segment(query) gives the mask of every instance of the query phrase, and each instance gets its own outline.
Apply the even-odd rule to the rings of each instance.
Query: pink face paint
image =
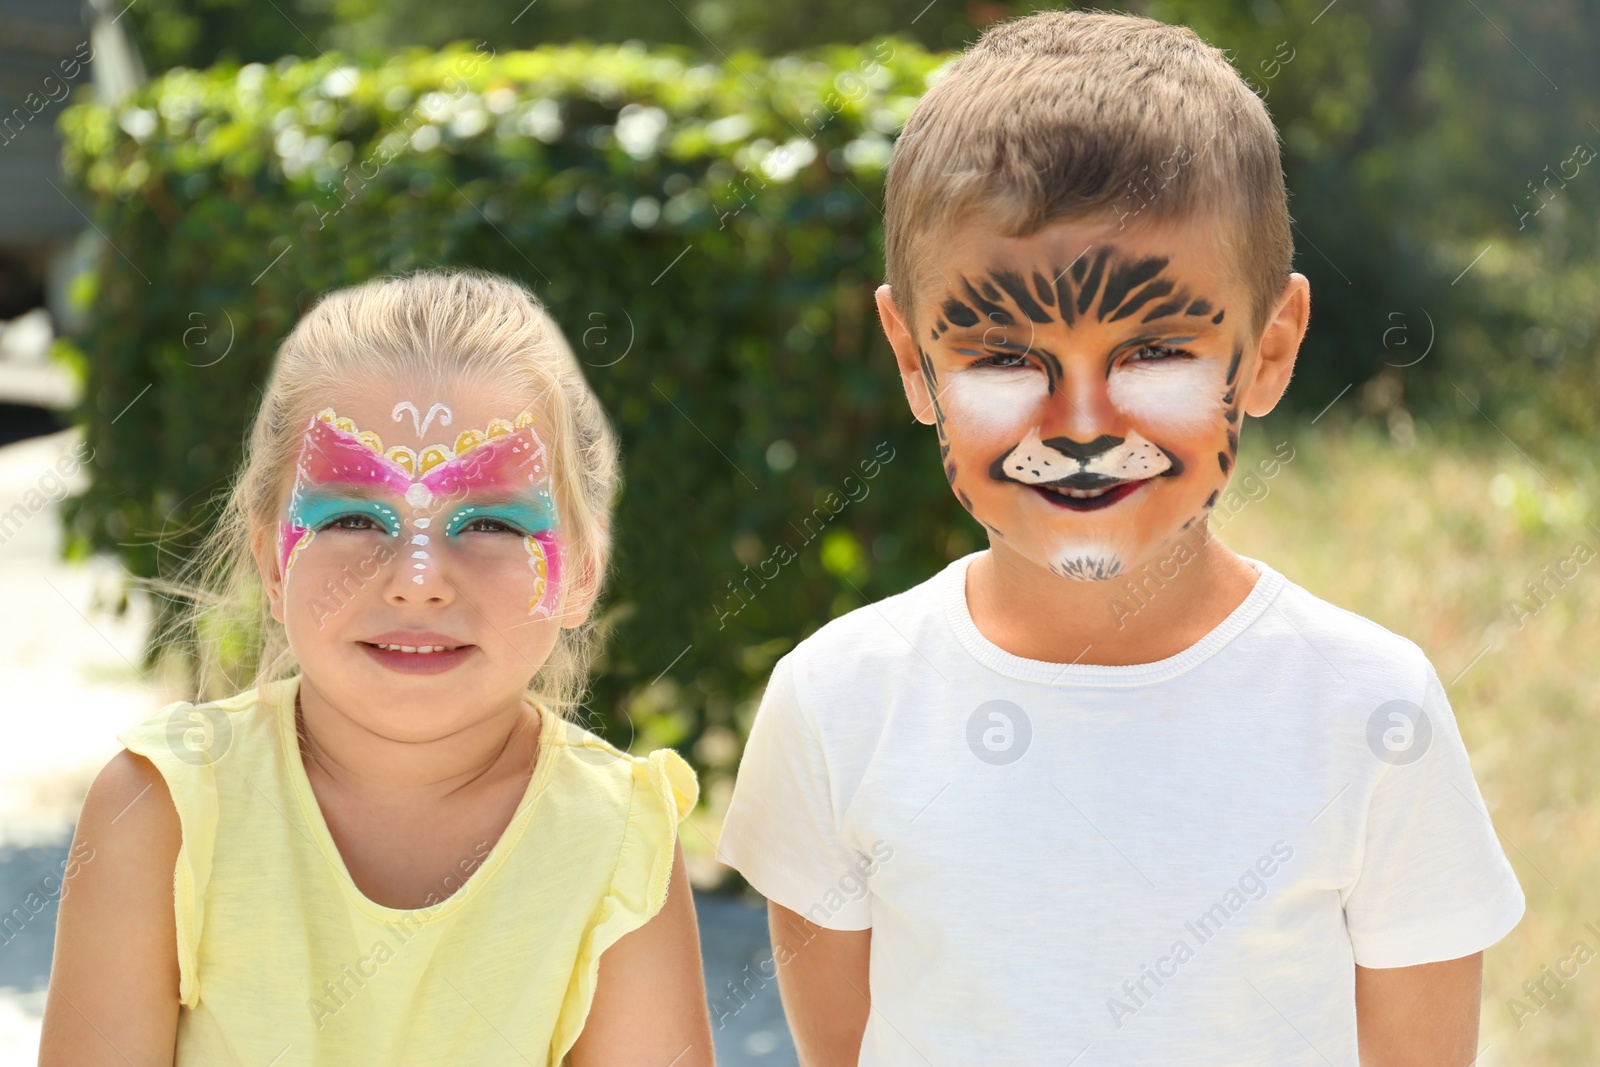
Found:
[[[559,543],[553,531],[557,524],[555,506],[548,488],[548,475],[542,446],[530,427],[506,436],[494,438],[462,457],[449,461],[423,477],[420,483],[439,496],[493,496],[515,494],[497,504],[468,505],[453,511],[445,527],[446,536],[453,536],[464,523],[481,520],[499,522],[524,532],[524,541],[535,582],[528,613],[548,617],[553,615],[558,597],[560,564]],[[537,486],[532,495],[526,491],[529,485]]]
[[[525,411],[514,421],[494,419],[485,430],[466,430],[451,444],[430,445],[417,452],[400,445],[386,450],[375,433],[360,430],[328,408],[311,420],[306,429],[288,512],[279,534],[280,561],[286,581],[296,555],[325,524],[358,516],[395,537],[406,533],[414,583],[421,584],[431,559],[429,547],[436,535],[452,541],[473,523],[487,522],[523,536],[535,581],[529,614],[552,615],[559,597],[560,546],[555,530],[558,525],[543,444],[533,429],[531,413]],[[442,529],[430,534],[432,514],[441,510],[446,516]],[[435,404],[428,421],[442,408],[441,424],[448,424],[448,409]],[[411,408],[416,420],[415,406],[406,401],[395,409]]]
[[[309,422],[303,437],[288,517],[281,526],[279,539],[281,572],[286,582],[295,553],[308,542],[319,524],[309,522],[304,502],[309,498],[311,486],[337,487],[349,490],[389,489],[403,495],[412,481],[406,471],[376,451],[376,435],[370,435],[374,444],[369,444],[356,434],[340,429],[320,415]]]

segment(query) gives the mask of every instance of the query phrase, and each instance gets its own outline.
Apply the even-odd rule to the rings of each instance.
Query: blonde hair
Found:
[[[1292,268],[1293,244],[1276,130],[1260,98],[1247,87],[1226,56],[1185,26],[1168,25],[1148,18],[1095,11],[1046,11],[992,26],[917,103],[894,148],[886,181],[886,275],[901,312],[914,325],[915,294],[935,258],[926,249],[931,240],[960,222],[985,222],[1007,237],[1026,237],[1056,221],[1132,215],[1137,224],[1188,218],[1213,209],[1222,214],[1221,239],[1249,294],[1251,334],[1258,335]],[[1171,179],[1157,189],[1151,175]]]
[[[239,689],[240,673],[253,673],[255,686],[293,674],[297,667],[282,626],[272,618],[252,549],[259,536],[274,540],[304,428],[331,388],[377,376],[409,376],[421,382],[465,379],[505,390],[521,403],[532,397],[538,432],[548,449],[553,491],[565,541],[563,584],[580,595],[598,596],[609,554],[611,505],[619,479],[617,442],[603,409],[587,383],[559,327],[529,290],[511,280],[471,270],[426,270],[399,277],[380,279],[326,294],[297,324],[281,345],[246,446],[241,468],[223,511],[180,591],[191,598],[201,697]],[[580,627],[563,628],[548,660],[529,681],[528,694],[564,716],[581,702],[599,643],[594,612]]]

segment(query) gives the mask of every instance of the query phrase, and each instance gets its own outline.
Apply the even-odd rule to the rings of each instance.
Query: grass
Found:
[[[1270,494],[1228,521],[1223,539],[1239,553],[1263,559],[1309,590],[1419,643],[1445,683],[1486,804],[1528,900],[1520,926],[1485,953],[1481,1066],[1586,1067],[1600,1061],[1600,725],[1594,717],[1600,662],[1600,533],[1589,488],[1595,484],[1591,461],[1532,458],[1489,427],[1478,437],[1420,432],[1408,447],[1371,428],[1322,429],[1302,425],[1249,427],[1242,466],[1287,438],[1296,458],[1270,482]],[[1543,980],[1547,989],[1536,1000],[1522,985]]]

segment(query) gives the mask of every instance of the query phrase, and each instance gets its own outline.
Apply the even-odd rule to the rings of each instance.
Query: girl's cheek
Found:
[[[1222,419],[1222,368],[1215,360],[1183,360],[1149,366],[1121,367],[1112,372],[1108,385],[1108,397],[1119,410],[1150,429],[1151,433],[1162,432],[1190,435],[1215,429]]]
[[[528,610],[529,615],[547,618],[554,614],[560,597],[561,553],[559,541],[552,533],[545,532],[524,538],[524,545],[528,558],[528,566],[534,577],[533,591],[529,601]]]
[[[518,610],[532,617],[549,618],[556,614],[560,602],[563,556],[562,544],[554,530],[514,538],[508,535],[477,535],[475,540],[445,538],[445,550],[451,552],[451,573],[454,581],[470,583],[473,598],[493,598],[494,603],[504,605],[514,600]]]
[[[279,573],[282,584],[287,585],[291,568],[297,557],[300,548],[311,535],[311,531],[296,526],[288,521],[280,522],[277,541]]]

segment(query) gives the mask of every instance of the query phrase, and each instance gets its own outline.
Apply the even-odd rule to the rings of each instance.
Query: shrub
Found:
[[[428,265],[473,264],[529,283],[561,322],[624,439],[625,477],[607,614],[613,632],[589,702],[598,726],[618,742],[680,745],[714,775],[732,768],[755,696],[774,658],[830,617],[913,584],[978,540],[941,478],[934,436],[912,422],[870,298],[881,273],[881,187],[891,141],[940,58],[889,39],[800,58],[737,56],[716,67],[676,52],[625,47],[551,48],[505,55],[459,47],[362,70],[337,57],[168,73],[116,108],[79,104],[63,117],[68,174],[92,197],[94,222],[110,244],[85,288],[92,319],[83,343],[86,390],[78,415],[94,453],[91,487],[67,511],[75,550],[113,550],[139,579],[168,577],[215,518],[276,345],[318,293],[377,275]],[[164,603],[161,640],[187,641]],[[235,635],[244,675],[254,641]]]

